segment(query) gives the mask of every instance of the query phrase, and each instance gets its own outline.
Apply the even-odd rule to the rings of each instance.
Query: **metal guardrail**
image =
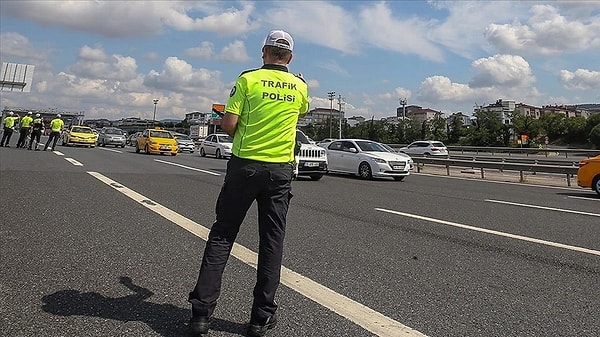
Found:
[[[557,153],[560,157],[562,153],[566,159],[570,155],[577,155],[589,157],[600,155],[600,150],[586,149],[574,149],[552,148],[545,147],[543,148],[524,148],[502,147],[488,147],[466,146],[447,146],[448,150],[454,152],[463,154],[466,152],[475,152],[476,154],[483,153],[491,153],[492,155],[496,153],[506,153],[510,156],[512,154],[539,155],[543,155],[547,157]]]
[[[450,167],[479,168],[481,173],[481,178],[485,179],[485,169],[492,169],[501,171],[518,171],[520,175],[520,182],[524,182],[524,172],[562,174],[566,175],[567,186],[571,187],[571,179],[577,174],[578,166],[556,165],[550,165],[534,163],[521,163],[501,161],[485,161],[469,160],[446,158],[438,158],[413,156],[412,159],[417,165],[417,172],[421,172],[422,165],[427,164],[445,166],[447,175],[450,175]]]

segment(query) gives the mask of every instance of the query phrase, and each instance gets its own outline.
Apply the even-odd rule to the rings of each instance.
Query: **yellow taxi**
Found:
[[[580,161],[577,176],[577,182],[580,187],[590,188],[600,195],[600,155],[590,158],[584,159]]]
[[[169,153],[173,156],[177,155],[178,151],[178,147],[176,139],[171,132],[159,127],[155,127],[144,130],[138,137],[136,144],[136,154],[143,150],[147,154],[157,153],[160,154],[167,154]]]
[[[85,126],[75,125],[71,127],[62,133],[62,146],[79,145],[86,146],[91,148],[95,147],[97,136],[92,128]]]

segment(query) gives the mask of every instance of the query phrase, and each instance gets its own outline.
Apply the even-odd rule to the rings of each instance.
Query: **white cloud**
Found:
[[[456,102],[472,100],[474,93],[472,89],[466,84],[454,83],[448,78],[443,76],[432,76],[425,79],[420,85],[418,89],[418,98],[424,101],[429,102],[452,101]]]
[[[531,7],[531,14],[527,24],[516,22],[508,24],[490,24],[485,31],[485,37],[497,50],[507,53],[524,53],[534,55],[550,55],[580,51],[600,46],[600,16],[594,16],[587,18],[574,17],[568,18],[562,15],[557,8],[551,5],[536,5]]]
[[[217,7],[201,3],[188,1],[150,1],[146,2],[130,1],[51,1],[3,1],[2,6],[3,14],[14,18],[27,19],[50,26],[62,27],[76,31],[83,31],[110,37],[146,37],[158,34],[166,27],[171,27],[177,30],[188,31],[195,30],[213,32],[221,34],[242,34],[259,28],[259,24],[251,19],[255,6],[250,2],[242,2],[242,9],[231,8],[225,11]],[[209,14],[197,18],[191,17],[189,13]]]
[[[158,72],[154,70],[150,71],[144,80],[144,85],[157,89],[172,92],[176,92],[181,91],[189,93],[196,93],[200,91],[214,94],[219,92],[215,90],[223,90],[223,85],[220,79],[220,72],[208,70],[203,68],[199,69],[195,69],[187,62],[176,57],[170,57],[165,60],[162,71]]]
[[[83,46],[78,53],[78,58],[77,62],[66,69],[66,72],[81,77],[90,79],[128,81],[137,77],[137,64],[135,59],[131,57],[119,55],[108,56],[102,48],[94,48],[87,46]]]
[[[585,69],[578,69],[574,72],[566,70],[561,70],[560,75],[560,80],[565,88],[570,89],[593,90],[600,90],[600,71],[593,71]]]
[[[4,60],[14,57],[20,57],[33,59],[38,61],[47,59],[46,55],[37,51],[31,44],[28,38],[18,33],[10,32],[5,33],[0,33],[0,58]]]
[[[220,59],[227,62],[247,62],[252,59],[248,56],[244,42],[239,40],[236,40],[223,48],[219,56],[219,60]]]
[[[495,55],[488,58],[480,58],[472,63],[475,73],[469,85],[472,88],[497,87],[506,87],[525,86],[529,85],[535,81],[528,62],[520,56],[510,55]]]
[[[336,74],[341,75],[346,77],[349,76],[349,72],[341,66],[334,60],[329,60],[327,61],[323,61],[318,63],[318,67],[323,69],[328,70]]]
[[[197,47],[187,49],[184,51],[185,55],[192,57],[195,57],[208,60],[209,59],[211,59],[214,55],[214,44],[210,42],[206,41],[204,41]]]

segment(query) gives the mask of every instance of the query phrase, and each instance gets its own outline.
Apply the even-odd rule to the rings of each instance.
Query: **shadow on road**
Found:
[[[70,289],[58,291],[42,298],[43,303],[42,310],[55,315],[64,316],[78,315],[104,318],[126,322],[137,321],[145,323],[160,335],[166,337],[187,336],[190,313],[190,309],[185,309],[169,304],[158,304],[145,301],[154,294],[150,290],[134,284],[130,277],[120,277],[120,283],[135,293],[117,298],[107,297],[95,292],[82,292]],[[214,318],[211,324],[211,330],[228,332],[235,334],[244,335],[246,325]]]

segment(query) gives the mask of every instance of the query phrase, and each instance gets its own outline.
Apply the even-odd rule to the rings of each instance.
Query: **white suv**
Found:
[[[296,142],[301,144],[300,150],[296,157],[296,163],[294,172],[294,176],[308,176],[313,180],[320,180],[328,171],[328,165],[326,151],[324,148],[311,144],[307,136],[300,130],[296,130]]]

